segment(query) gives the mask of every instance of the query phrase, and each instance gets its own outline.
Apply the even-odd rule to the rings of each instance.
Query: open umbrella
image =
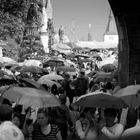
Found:
[[[88,62],[93,62],[93,60],[91,59],[81,59],[80,58],[79,63]]]
[[[75,72],[75,68],[66,66],[60,66],[56,68],[56,72],[57,71],[70,72]]]
[[[63,43],[57,43],[53,45],[52,48],[52,49],[57,51],[62,50],[70,50],[72,48],[67,45]]]
[[[21,74],[22,73],[26,72],[35,73],[42,73],[42,68],[34,66],[24,66],[24,67],[20,69]]]
[[[108,63],[110,64],[106,64],[101,67],[101,69],[105,72],[112,72],[116,69],[115,65]]]
[[[43,63],[43,67],[50,66],[64,66],[64,60],[62,58],[56,57],[51,57],[44,62]]]
[[[22,66],[16,65],[14,67],[13,65],[10,69],[12,72],[19,71],[22,69]]]
[[[19,83],[14,79],[13,79],[4,78],[0,79],[0,84],[1,86],[4,85],[2,86],[6,85],[17,84]]]
[[[51,86],[55,85],[59,88],[62,86],[57,82],[45,79],[41,79],[43,80],[39,80],[38,83],[40,84],[44,84],[50,87],[53,87]]]
[[[140,85],[130,85],[126,87],[119,90],[114,96],[119,97],[126,102],[129,106],[130,107],[139,107],[140,105]]]
[[[81,57],[85,58],[89,58],[89,55],[80,54],[76,54],[75,57],[77,58]]]
[[[46,80],[57,81],[65,79],[61,76],[53,73],[51,74],[45,75],[38,79],[40,80],[37,81],[42,81]]]
[[[39,89],[41,85],[37,82],[29,78],[21,78],[23,79],[19,79],[19,81],[20,83],[25,85],[27,87],[35,88]]]
[[[128,107],[126,103],[122,100],[120,98],[116,97],[113,96],[108,93],[105,93],[101,91],[94,91],[96,92],[89,93],[85,95],[83,95],[77,99],[76,104],[84,107],[93,107],[108,108],[124,108]]]
[[[60,104],[57,98],[52,94],[48,93],[45,91],[33,88],[17,87],[13,87],[7,90],[3,93],[2,97],[7,98],[8,100],[16,102],[17,104],[29,106],[36,107],[50,107],[59,106]]]

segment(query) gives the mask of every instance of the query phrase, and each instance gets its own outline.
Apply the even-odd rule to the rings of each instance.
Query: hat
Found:
[[[10,121],[7,121],[3,122],[0,126],[0,140],[24,140],[24,138],[23,134],[20,129],[11,122]]]

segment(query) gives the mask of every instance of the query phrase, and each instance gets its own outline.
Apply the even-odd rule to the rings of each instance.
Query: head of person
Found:
[[[49,124],[50,122],[50,117],[49,108],[40,108],[37,113],[37,121],[38,123],[41,127]]]
[[[12,111],[13,113],[12,107],[8,106],[10,105],[3,104],[1,105],[0,106],[0,123],[4,122],[5,121],[11,121],[12,119]]]
[[[64,94],[60,94],[59,97],[60,103],[62,104],[66,104],[66,95]]]
[[[12,122],[18,127],[22,126],[21,125],[21,115],[17,113],[14,113],[12,118]]]
[[[112,80],[112,84],[115,86],[119,85],[118,84],[118,78],[116,77],[115,76]]]
[[[79,73],[79,77],[84,77],[85,75],[85,71],[83,70],[82,69]]]
[[[117,116],[117,110],[113,108],[109,108],[105,109],[104,113],[105,117],[105,121],[108,127],[109,126],[113,126],[113,125],[115,122],[115,120]]]

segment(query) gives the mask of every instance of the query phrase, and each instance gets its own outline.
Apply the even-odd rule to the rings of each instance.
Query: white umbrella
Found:
[[[5,63],[18,63],[16,61],[9,57],[2,57],[0,60],[0,62]]]
[[[52,49],[57,51],[62,50],[70,50],[71,48],[67,45],[63,43],[57,43],[53,45],[52,48]]]
[[[52,73],[51,74],[45,75],[41,77],[38,81],[50,80],[53,81],[63,80],[64,78],[62,76]]]

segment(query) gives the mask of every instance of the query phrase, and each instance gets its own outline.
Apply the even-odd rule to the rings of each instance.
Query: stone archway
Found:
[[[140,10],[139,5],[137,0],[130,1],[126,0],[108,0],[109,3],[111,7],[116,21],[116,25],[118,30],[119,38],[119,76],[120,84],[123,86],[125,86],[129,84],[140,84]]]

